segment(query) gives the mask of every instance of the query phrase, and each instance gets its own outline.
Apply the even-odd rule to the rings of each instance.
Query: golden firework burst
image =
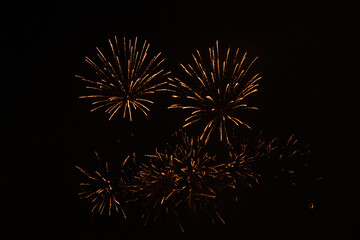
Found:
[[[195,213],[204,209],[210,210],[208,212],[212,220],[216,217],[224,222],[219,213],[216,203],[217,192],[213,188],[217,174],[215,156],[210,156],[204,148],[204,143],[199,138],[195,139],[183,134],[177,136],[179,140],[174,147],[169,147],[163,151],[156,150],[154,155],[148,155],[149,163],[143,163],[137,176],[137,183],[135,190],[143,201],[146,209],[143,216],[146,222],[150,219],[156,220],[159,214],[163,214],[170,215],[175,218],[178,223],[181,230],[183,230],[179,218],[179,213],[190,212]]]
[[[160,58],[161,52],[151,58],[148,52],[150,45],[145,40],[140,51],[138,49],[138,38],[136,37],[134,41],[123,38],[122,43],[118,41],[116,35],[113,41],[109,40],[111,51],[110,57],[106,57],[101,50],[97,48],[97,55],[99,59],[99,65],[88,57],[84,59],[95,71],[95,79],[90,79],[77,75],[75,76],[90,84],[86,87],[97,93],[79,97],[93,99],[92,103],[94,107],[91,111],[106,107],[105,112],[110,114],[109,121],[118,111],[122,111],[123,118],[129,116],[130,121],[132,121],[132,111],[138,109],[146,115],[149,110],[148,104],[154,104],[149,98],[150,95],[160,91],[165,91],[166,82],[161,80],[170,72],[166,72],[160,67],[164,60]]]
[[[74,166],[87,177],[87,182],[80,183],[82,190],[78,195],[82,198],[88,200],[92,207],[91,212],[98,211],[99,215],[107,214],[110,216],[113,211],[118,212],[120,210],[124,218],[127,218],[120,202],[120,197],[124,194],[121,194],[122,190],[121,188],[126,188],[126,185],[123,179],[115,181],[111,178],[108,164],[105,160],[105,165],[103,171],[95,171],[94,174],[90,174],[89,172],[78,166]],[[123,161],[122,167],[126,163],[130,156],[129,156]],[[95,152],[97,159],[101,161],[97,153]]]
[[[202,122],[203,128],[201,137],[206,143],[216,128],[219,130],[219,137],[220,141],[226,140],[227,143],[230,144],[227,128],[229,123],[239,127],[241,125],[250,128],[250,126],[239,119],[239,114],[242,110],[249,109],[256,109],[258,108],[249,106],[243,101],[247,96],[258,91],[258,82],[261,78],[260,74],[249,75],[249,70],[257,58],[253,59],[248,66],[245,66],[246,52],[240,57],[240,49],[236,50],[235,54],[231,54],[230,48],[228,48],[224,59],[222,57],[219,48],[218,40],[214,47],[209,48],[209,59],[204,59],[198,50],[192,56],[195,64],[181,65],[189,79],[169,78],[171,89],[170,89],[176,102],[168,108],[191,109],[191,114],[185,121],[184,127],[191,125],[198,122]]]
[[[244,185],[248,187],[253,187],[254,183],[259,183],[258,180],[260,174],[254,171],[252,167],[252,163],[254,162],[255,158],[249,155],[244,151],[237,153],[230,151],[228,154],[227,159],[220,164],[215,167],[219,170],[221,176],[226,178],[222,181],[224,185],[223,187],[227,187],[232,189],[237,190]],[[237,199],[237,196],[234,198]]]

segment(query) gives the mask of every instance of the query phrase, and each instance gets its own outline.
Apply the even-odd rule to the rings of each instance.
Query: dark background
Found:
[[[2,7],[2,37],[5,42],[1,47],[1,134],[3,141],[1,155],[1,217],[4,230],[0,231],[0,239],[103,239],[128,238],[141,239],[148,237],[190,239],[200,238],[223,239],[312,239],[327,239],[332,236],[354,239],[359,227],[358,200],[355,193],[359,191],[359,159],[357,155],[359,130],[357,117],[359,100],[357,88],[359,56],[358,42],[355,38],[360,22],[355,2],[338,3],[331,1],[313,3],[303,2],[274,3],[270,1],[170,1],[166,3],[150,1],[111,1],[35,2],[31,1],[27,3],[17,2]],[[249,194],[240,208],[234,211],[236,216],[227,225],[191,226],[185,234],[173,229],[161,226],[143,227],[133,219],[127,222],[117,219],[99,218],[89,213],[86,204],[77,199],[78,185],[81,177],[73,166],[78,164],[85,168],[95,166],[94,149],[110,161],[123,158],[119,142],[126,145],[126,121],[119,119],[109,122],[102,111],[90,113],[88,102],[79,100],[78,96],[84,93],[84,84],[73,76],[90,70],[84,61],[84,56],[95,57],[95,47],[107,48],[107,39],[115,35],[148,39],[152,50],[161,51],[171,71],[178,71],[178,62],[187,62],[195,48],[205,50],[218,39],[223,47],[231,46],[240,48],[252,57],[260,56],[256,68],[262,73],[261,92],[255,101],[262,110],[256,114],[255,129],[262,129],[270,137],[283,137],[294,133],[302,141],[310,145],[311,170],[305,178],[321,177],[325,180],[309,181],[302,188],[289,190],[281,189],[270,194]],[[156,103],[148,118],[139,115],[134,124],[140,142],[145,142],[147,148],[152,148],[171,132],[179,127],[176,114],[165,112],[166,103]],[[315,209],[306,208],[313,201]]]

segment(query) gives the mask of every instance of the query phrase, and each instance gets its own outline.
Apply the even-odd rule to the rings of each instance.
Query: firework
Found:
[[[143,164],[136,178],[138,183],[136,189],[136,191],[144,201],[146,211],[143,216],[145,223],[151,218],[155,221],[161,213],[175,217],[181,229],[183,230],[179,220],[179,212],[185,212],[196,213],[204,209],[211,209],[210,217],[213,219],[213,214],[223,221],[216,206],[216,192],[213,188],[217,173],[215,156],[210,156],[204,149],[203,141],[182,134],[180,140],[174,148],[169,147],[163,151],[156,150],[154,155],[148,155],[149,163]]]
[[[197,123],[202,123],[203,130],[201,136],[201,140],[204,139],[206,143],[215,129],[219,129],[219,137],[220,141],[226,140],[226,143],[230,144],[227,127],[230,126],[244,126],[250,129],[250,126],[238,118],[242,110],[249,109],[256,109],[258,108],[248,106],[244,101],[246,97],[258,91],[258,82],[261,78],[260,74],[250,75],[249,70],[257,58],[251,61],[249,65],[245,66],[246,53],[240,56],[238,48],[232,55],[229,47],[224,58],[220,54],[218,40],[215,47],[209,48],[209,59],[204,59],[198,50],[192,56],[195,64],[181,65],[189,79],[169,78],[171,88],[170,91],[173,92],[173,97],[177,102],[168,108],[191,109],[191,114],[185,121],[184,127]]]
[[[309,151],[309,146],[303,145],[296,139],[294,135],[291,135],[286,141],[282,141],[276,138],[268,141],[261,137],[260,136],[254,146],[247,145],[244,150],[248,155],[253,157],[258,169],[265,180],[270,180],[270,182],[274,180],[287,182],[293,186],[296,186],[297,177],[299,176],[302,169],[308,166],[305,156]]]
[[[118,112],[121,111],[124,119],[128,115],[131,122],[132,120],[132,111],[138,109],[146,115],[149,110],[149,104],[154,104],[148,97],[156,92],[167,90],[164,85],[167,83],[160,81],[169,73],[159,68],[164,61],[160,57],[161,53],[154,56],[150,57],[148,52],[150,45],[145,41],[142,46],[141,50],[138,50],[138,39],[127,41],[124,37],[122,43],[118,41],[116,35],[112,42],[109,38],[109,43],[111,50],[111,56],[107,58],[99,48],[97,48],[97,55],[100,61],[98,65],[88,57],[84,58],[86,62],[91,65],[95,72],[96,76],[92,80],[81,76],[75,76],[90,84],[86,87],[92,90],[96,93],[89,95],[79,97],[93,99],[94,108],[90,111],[92,111],[102,108],[110,115],[109,120]]]
[[[284,180],[289,183],[293,186],[296,186],[297,179],[300,173],[302,168],[308,166],[308,164],[303,156],[309,153],[309,146],[302,146],[296,138],[292,134],[287,140],[285,144],[279,145],[279,146],[276,152],[276,156],[277,164],[279,168],[276,174],[275,178]]]
[[[254,157],[250,156],[243,150],[240,154],[230,151],[228,154],[227,159],[220,164],[215,167],[219,172],[219,176],[221,176],[222,180],[220,180],[221,185],[220,185],[222,189],[232,189],[235,194],[234,198],[237,202],[239,190],[245,187],[249,187],[252,188],[255,183],[258,184],[258,180],[261,175],[254,170],[252,165],[255,159]]]
[[[110,216],[112,212],[119,212],[119,209],[125,219],[126,216],[120,202],[120,198],[124,195],[123,193],[126,188],[125,180],[121,179],[116,181],[112,179],[110,173],[108,164],[105,160],[104,170],[100,172],[95,170],[95,174],[91,174],[79,166],[74,166],[86,176],[88,181],[81,183],[82,190],[79,194],[80,197],[89,201],[92,206],[91,212],[97,211],[101,215],[107,214]],[[126,163],[129,158],[129,155],[123,162],[122,167]],[[95,152],[97,159],[101,161],[97,153]]]

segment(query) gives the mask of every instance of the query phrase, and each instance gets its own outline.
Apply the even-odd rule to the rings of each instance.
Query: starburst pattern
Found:
[[[124,218],[126,218],[126,216],[122,206],[120,198],[124,196],[124,190],[127,186],[124,179],[122,178],[115,180],[112,179],[110,173],[108,164],[105,160],[105,165],[103,171],[96,171],[92,174],[80,167],[74,166],[87,177],[87,182],[81,183],[82,191],[78,194],[82,198],[88,200],[91,206],[91,212],[97,211],[101,215],[111,215],[113,211],[118,212],[120,210]],[[122,168],[129,158],[129,156],[123,161]],[[95,152],[97,159],[101,161],[97,153]]]
[[[175,221],[183,232],[183,219],[209,217],[213,224],[217,220],[225,223],[221,213],[227,209],[228,203],[233,204],[245,193],[241,190],[254,187],[261,182],[267,184],[266,190],[280,182],[294,186],[299,186],[298,182],[301,168],[308,165],[301,157],[308,152],[308,147],[302,147],[293,135],[284,142],[274,139],[267,141],[261,135],[245,137],[241,134],[235,134],[234,129],[240,126],[251,129],[242,115],[245,110],[256,110],[256,107],[248,106],[247,97],[258,91],[260,75],[252,72],[252,67],[257,58],[247,61],[247,53],[241,54],[239,49],[232,51],[229,47],[226,52],[220,51],[218,41],[210,48],[208,55],[201,55],[198,49],[192,56],[194,63],[181,66],[184,71],[184,77],[169,77],[167,83],[163,79],[171,72],[165,72],[161,67],[164,61],[159,55],[149,56],[149,45],[146,40],[138,50],[138,39],[120,41],[115,36],[109,43],[109,55],[97,48],[98,62],[86,57],[85,61],[95,70],[89,78],[75,75],[88,84],[86,88],[94,92],[88,95],[79,97],[92,100],[93,110],[104,109],[110,120],[118,113],[132,121],[134,116],[134,111],[140,110],[145,116],[150,110],[148,105],[153,104],[152,95],[161,91],[171,92],[175,102],[168,107],[189,111],[182,128],[197,125],[200,132],[191,137],[181,131],[175,135],[175,142],[167,144],[165,148],[157,148],[153,155],[136,154],[140,159],[135,160],[135,151],[132,152],[133,161],[129,161],[130,155],[123,162],[120,169],[116,168],[120,173],[114,178],[107,162],[103,162],[95,151],[97,158],[102,165],[102,169],[91,173],[78,166],[75,167],[88,179],[81,183],[80,197],[88,201],[91,206],[91,212],[96,212],[101,215],[111,215],[118,212],[126,219],[124,208],[125,203],[136,215],[138,210],[146,224],[152,221]],[[314,205],[311,200],[308,207],[313,210]],[[128,205],[129,201],[136,205]]]
[[[169,147],[163,151],[156,150],[155,154],[149,156],[149,163],[143,163],[139,172],[136,178],[138,183],[135,190],[140,196],[145,205],[145,212],[143,216],[146,222],[150,219],[156,220],[159,214],[163,213],[174,216],[180,227],[183,230],[179,220],[179,213],[184,211],[195,213],[204,209],[211,209],[210,217],[213,219],[213,214],[223,221],[216,207],[216,192],[213,188],[217,174],[215,156],[210,156],[204,149],[203,141],[187,136],[184,133],[174,148]]]
[[[184,127],[197,123],[202,123],[203,130],[200,139],[205,139],[206,143],[215,129],[219,130],[219,137],[220,141],[226,140],[229,145],[230,143],[227,129],[229,125],[236,126],[243,126],[250,128],[248,124],[239,119],[239,115],[243,109],[256,109],[258,108],[248,106],[243,100],[250,95],[258,90],[258,81],[262,78],[258,74],[250,75],[249,70],[257,58],[251,61],[249,65],[245,66],[246,53],[240,56],[239,49],[232,55],[229,47],[224,58],[220,55],[218,40],[215,47],[209,48],[209,59],[204,59],[198,50],[192,55],[195,65],[188,64],[187,66],[181,64],[189,79],[169,78],[171,89],[176,103],[168,108],[191,109],[191,114],[185,121]]]
[[[105,112],[110,114],[109,121],[117,112],[121,111],[124,118],[128,115],[131,122],[132,118],[132,111],[138,109],[146,115],[149,110],[148,104],[154,104],[148,97],[156,92],[167,90],[165,87],[166,83],[162,79],[169,73],[159,68],[164,60],[160,58],[161,52],[151,58],[148,52],[150,45],[145,40],[140,51],[138,49],[138,39],[127,41],[124,37],[122,43],[118,41],[116,35],[113,41],[109,40],[111,51],[110,57],[106,57],[101,50],[97,48],[97,54],[100,64],[96,63],[88,57],[84,58],[86,62],[91,65],[94,70],[96,75],[93,80],[77,75],[75,76],[90,84],[86,88],[94,90],[97,93],[80,97],[93,99],[93,103],[94,107],[91,111],[106,107]]]

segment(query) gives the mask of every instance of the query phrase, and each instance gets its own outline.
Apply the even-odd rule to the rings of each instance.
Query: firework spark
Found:
[[[236,202],[238,198],[239,189],[243,188],[244,186],[252,188],[255,183],[258,184],[258,180],[260,176],[260,174],[253,170],[253,166],[252,165],[255,159],[254,157],[250,156],[243,150],[240,154],[230,151],[227,158],[224,162],[216,166],[216,168],[219,172],[219,174],[222,178],[221,183],[221,188],[225,188],[232,189],[235,194],[234,198]]]
[[[123,117],[129,116],[130,121],[132,121],[132,111],[138,109],[146,115],[149,110],[148,104],[154,104],[148,97],[156,92],[168,90],[165,87],[166,83],[161,81],[168,73],[159,67],[165,61],[160,58],[161,52],[151,58],[148,53],[150,45],[145,40],[140,51],[137,49],[138,45],[138,40],[136,37],[134,41],[123,39],[123,43],[119,42],[115,35],[113,42],[109,39],[112,57],[107,58],[99,48],[97,48],[97,55],[100,60],[99,65],[93,61],[89,57],[85,57],[85,61],[92,66],[95,71],[96,75],[94,80],[90,80],[84,77],[77,75],[76,76],[89,84],[88,89],[94,90],[96,94],[79,97],[82,98],[89,98],[94,100],[92,104],[95,106],[91,111],[102,108],[106,108],[105,112],[110,114],[109,121],[118,111],[122,111]]]
[[[183,230],[179,220],[179,213],[185,210],[195,213],[202,210],[211,208],[213,213],[222,221],[223,221],[217,209],[215,200],[217,196],[213,186],[217,174],[215,156],[210,156],[204,149],[203,141],[182,134],[180,140],[174,148],[169,147],[163,152],[156,150],[155,154],[149,156],[149,163],[142,165],[137,177],[138,183],[136,191],[140,194],[144,201],[146,206],[146,212],[143,216],[146,223],[149,218],[156,220],[159,214],[163,212],[174,217],[178,223],[180,228]],[[209,216],[213,219],[212,212]]]
[[[278,161],[277,165],[281,167],[281,172],[277,172],[276,178],[282,178],[293,186],[296,186],[297,178],[301,172],[301,168],[305,167],[309,164],[303,160],[307,160],[303,156],[310,152],[308,145],[302,146],[296,138],[292,134],[288,139],[285,144],[278,146],[277,157]]]
[[[117,212],[120,210],[124,218],[126,218],[126,216],[119,199],[121,195],[121,190],[125,189],[126,185],[123,179],[116,181],[112,180],[110,174],[108,163],[105,161],[104,171],[100,172],[96,170],[94,174],[91,174],[79,166],[75,166],[79,171],[86,175],[88,181],[80,184],[82,188],[82,192],[78,193],[80,197],[89,201],[92,206],[91,213],[97,210],[100,215],[107,214],[110,216],[113,211]],[[123,162],[122,167],[126,163],[129,158],[129,155]],[[97,158],[100,161],[99,155],[95,152]]]
[[[251,127],[239,119],[239,114],[242,110],[249,109],[256,109],[258,108],[249,106],[243,101],[247,96],[258,91],[258,81],[262,78],[258,74],[252,75],[247,73],[257,58],[255,58],[246,68],[245,65],[246,52],[241,58],[238,48],[234,54],[230,54],[230,48],[228,48],[224,59],[220,56],[219,45],[217,40],[215,47],[209,48],[209,61],[205,62],[198,49],[192,56],[195,63],[193,67],[190,63],[186,66],[181,64],[189,78],[187,82],[178,78],[169,78],[171,88],[170,91],[173,92],[173,97],[177,102],[168,108],[191,109],[191,114],[185,121],[184,127],[191,125],[198,122],[203,122],[203,129],[201,139],[205,139],[206,143],[209,139],[211,134],[217,128],[219,131],[219,137],[220,141],[226,140],[226,143],[230,144],[227,127],[229,123],[233,126],[244,126],[248,128]]]
[[[270,182],[274,180],[287,182],[293,186],[296,186],[297,177],[299,176],[302,169],[307,167],[308,165],[304,156],[310,152],[308,145],[303,145],[296,139],[294,135],[291,135],[286,141],[282,141],[276,138],[268,141],[261,137],[260,136],[254,146],[248,147],[250,146],[245,146],[245,151],[249,156],[253,156],[256,162],[257,166],[262,173],[263,178],[270,180]]]

